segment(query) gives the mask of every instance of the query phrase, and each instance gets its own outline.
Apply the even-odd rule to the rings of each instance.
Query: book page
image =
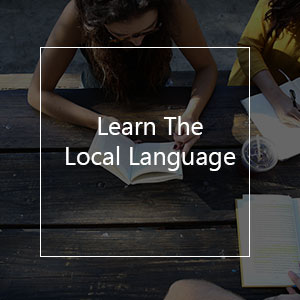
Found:
[[[153,159],[151,165],[133,165],[132,168],[131,181],[142,175],[144,179],[148,179],[153,175],[154,177],[160,176],[164,176],[163,174],[159,175],[159,173],[164,173],[169,174],[168,178],[170,178],[170,175],[176,175],[172,177],[177,177],[182,178],[182,170],[181,157],[179,157],[178,165],[179,169],[176,171],[169,171],[169,168],[173,169],[177,166],[175,164],[176,158],[174,154],[171,159],[174,165],[168,163],[167,155],[171,152],[177,152],[173,148],[175,144],[172,142],[168,143],[145,143],[137,144],[135,150],[135,154],[134,156],[135,162],[140,162],[141,157],[143,152],[149,152],[154,159],[154,152],[161,152],[165,154],[165,163],[164,165],[160,155],[157,161],[157,165],[154,165]],[[143,175],[148,174],[148,177]],[[163,181],[162,179],[158,181]],[[153,173],[152,175],[149,173]]]
[[[296,227],[296,221],[293,202],[291,198],[287,196],[271,195],[251,195],[250,200],[251,213],[250,242],[250,258],[241,258],[242,284],[245,287],[274,286],[290,286],[292,283],[287,274],[289,270],[299,273],[299,263],[300,259],[298,238]],[[237,200],[238,223],[240,238],[240,246],[241,256],[249,256],[248,244],[249,230],[248,218],[243,219],[249,212],[249,205],[248,196],[244,196],[243,200]]]
[[[296,221],[296,228],[298,237],[299,245],[299,249],[300,247],[300,198],[296,199],[293,199],[294,208]]]
[[[294,80],[293,81],[294,85],[296,86],[299,91],[300,91],[300,77],[298,78],[297,78]],[[299,105],[300,103],[300,98],[299,99],[298,97],[300,97],[300,96],[299,94],[298,96],[296,100]]]
[[[117,150],[117,146],[119,146],[119,165],[109,166],[101,165],[101,166],[115,175],[128,184],[130,183],[130,178],[131,168],[129,160],[130,147],[135,147],[135,143],[128,138],[122,135],[98,135],[97,131],[89,150],[89,156],[96,152],[100,152],[103,153],[107,152],[111,152],[116,159],[118,155]],[[108,122],[105,122],[102,118],[102,124],[103,132],[108,132]],[[103,161],[103,156],[97,155],[94,160],[98,163]]]
[[[250,116],[252,120],[262,135],[270,140],[274,145],[278,154],[280,160],[284,160],[294,156],[300,154],[300,128],[291,128],[281,123],[276,114],[272,106],[262,93],[251,97],[250,108],[251,113]],[[300,105],[300,93],[298,87],[300,83],[299,77],[298,79],[294,80],[294,83],[288,82],[282,85],[281,88],[288,96],[289,94],[289,90],[292,89],[295,91],[299,105]],[[249,98],[242,100],[242,104],[249,114]],[[292,106],[292,99],[291,104]]]
[[[134,185],[134,184],[151,183],[155,183],[167,181],[175,179],[182,179],[183,177],[183,175],[176,172],[172,173],[156,172],[152,172],[148,173],[144,173],[134,178],[131,183]]]

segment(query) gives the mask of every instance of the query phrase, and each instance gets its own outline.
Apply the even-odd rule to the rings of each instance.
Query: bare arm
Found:
[[[67,122],[87,127],[97,129],[98,118],[100,115],[73,103],[66,99],[54,93],[54,90],[58,82],[73,58],[77,49],[44,49],[40,60],[35,70],[28,92],[28,101],[31,106],[54,118]],[[61,15],[52,31],[46,44],[47,47],[78,47],[81,43],[81,33],[78,24],[75,4],[72,0],[66,7]],[[40,93],[40,66],[42,60],[41,87],[41,96]],[[40,95],[41,97],[41,107],[40,104]]]
[[[271,29],[271,23],[265,20],[265,16],[269,8],[268,1],[265,0],[259,1],[246,27],[238,44],[239,47],[250,47],[251,61],[250,78],[258,87],[271,104],[282,122],[288,125],[295,126],[299,126],[300,114],[293,106],[291,101],[288,96],[283,93],[269,70],[265,60],[263,54],[268,38],[268,33]],[[247,48],[238,48],[238,58],[240,66],[247,78],[248,77],[249,71],[249,53]],[[234,77],[239,73],[235,73],[230,80],[230,86],[238,79]]]
[[[182,120],[192,123],[198,120],[199,117],[209,100],[215,87],[217,78],[217,68],[214,60],[208,48],[193,48],[195,49],[182,48],[181,51],[195,70],[195,74],[190,101],[182,117]],[[188,4],[186,0],[181,0],[180,3],[175,11],[175,16],[177,16],[177,25],[179,32],[174,35],[174,41],[178,47],[208,47],[195,15],[191,8]],[[178,146],[181,144],[183,151],[188,152],[192,146],[200,136],[186,135],[182,136],[175,136],[174,139]]]
[[[180,49],[183,54],[192,66],[196,73],[195,76],[192,88],[191,100],[185,113],[190,115],[193,119],[197,120],[211,96],[215,87],[217,78],[217,68],[214,60],[209,50],[206,48],[199,49]],[[175,11],[175,16],[177,16],[177,25],[179,32],[174,37],[174,41],[178,47],[207,47],[207,44],[193,11],[186,0],[181,0],[179,5]]]

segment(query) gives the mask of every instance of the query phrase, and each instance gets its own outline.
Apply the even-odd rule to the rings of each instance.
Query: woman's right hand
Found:
[[[300,127],[300,113],[297,108],[295,108],[293,104],[293,100],[282,91],[274,79],[269,70],[263,70],[256,74],[252,79],[254,83],[258,86],[261,91],[268,100],[273,107],[280,121],[284,124],[290,127]],[[300,110],[300,106],[298,104],[299,108]]]
[[[283,94],[281,94],[276,100],[271,103],[278,117],[282,123],[290,127],[300,127],[300,111],[295,107],[294,106],[292,100],[287,95]],[[299,108],[300,110],[300,105]]]

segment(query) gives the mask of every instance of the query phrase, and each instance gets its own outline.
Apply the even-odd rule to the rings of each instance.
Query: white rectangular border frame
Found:
[[[42,196],[41,191],[41,165],[42,161],[41,150],[41,116],[42,112],[41,105],[41,79],[42,63],[41,59],[42,49],[52,48],[57,49],[75,49],[98,48],[114,49],[121,48],[137,48],[135,47],[47,47],[40,47],[40,258],[103,258],[224,258],[250,258],[251,254],[250,249],[251,249],[250,228],[251,221],[250,194],[251,179],[250,178],[250,168],[248,168],[249,184],[248,190],[249,198],[249,256],[162,256],[129,256],[103,256],[99,255],[85,256],[80,255],[76,256],[56,256],[52,255],[42,256],[42,223],[41,212],[42,208],[41,199]],[[248,76],[249,80],[249,103],[248,126],[248,130],[249,138],[250,140],[251,126],[250,117],[251,113],[250,96],[250,64],[250,47],[138,47],[141,48],[151,48],[156,49],[165,48],[186,49],[184,48],[193,49],[248,49],[249,57],[249,72]]]

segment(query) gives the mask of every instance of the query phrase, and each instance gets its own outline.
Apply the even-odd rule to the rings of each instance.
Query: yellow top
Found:
[[[263,70],[269,70],[278,84],[280,85],[286,81],[285,77],[277,70],[280,69],[292,79],[292,80],[300,76],[300,28],[298,28],[296,33],[292,33],[286,29],[282,32],[278,38],[275,37],[275,31],[267,41],[267,35],[271,26],[270,21],[265,21],[265,14],[270,9],[268,4],[270,0],[259,0],[259,1],[246,27],[238,44],[241,47],[251,47],[250,52],[250,77],[251,79],[259,72]],[[249,61],[249,53],[248,49],[238,49],[238,57],[232,68],[228,83],[228,85],[235,86],[248,85],[249,81],[248,75]]]

